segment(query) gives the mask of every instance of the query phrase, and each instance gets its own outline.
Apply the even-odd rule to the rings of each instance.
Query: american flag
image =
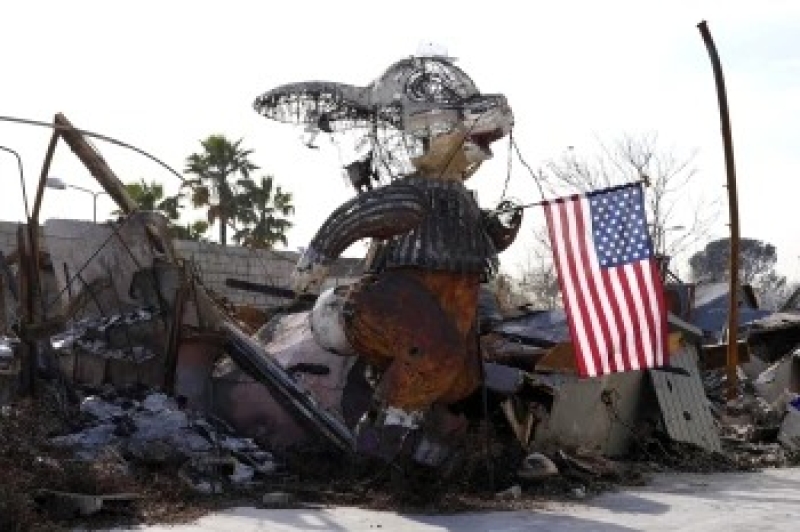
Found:
[[[660,366],[667,363],[667,318],[661,279],[647,228],[642,186],[636,183],[545,202],[544,207],[564,304],[580,375],[586,377]]]

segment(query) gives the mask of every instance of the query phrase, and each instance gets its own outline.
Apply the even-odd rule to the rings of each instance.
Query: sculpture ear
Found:
[[[328,133],[357,126],[365,126],[372,122],[376,112],[370,101],[367,88],[331,82],[302,82],[284,85],[270,90],[255,99],[254,108],[260,114],[268,118],[283,122],[306,125]]]

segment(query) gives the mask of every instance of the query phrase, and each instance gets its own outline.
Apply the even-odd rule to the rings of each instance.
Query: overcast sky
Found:
[[[722,58],[729,95],[739,181],[742,234],[777,244],[783,272],[800,277],[800,250],[796,219],[800,198],[800,1],[633,2],[611,1],[420,1],[388,2],[339,0],[294,2],[238,1],[24,1],[0,3],[0,115],[48,121],[62,111],[75,125],[116,137],[150,152],[181,172],[187,155],[199,149],[199,139],[219,132],[255,150],[254,161],[294,195],[297,210],[289,248],[304,246],[330,211],[353,194],[343,182],[340,168],[347,156],[346,148],[321,138],[319,151],[304,148],[299,128],[270,122],[252,111],[253,98],[266,90],[290,81],[327,80],[365,86],[395,60],[414,54],[420,42],[434,42],[446,47],[484,92],[504,92],[513,107],[516,120],[515,137],[527,161],[536,168],[573,145],[577,153],[590,153],[597,139],[611,139],[623,133],[658,132],[662,144],[682,154],[697,150],[698,177],[689,195],[724,200],[724,164],[713,75],[696,23],[707,20]],[[0,122],[0,144],[20,152],[32,197],[50,131]],[[134,153],[98,142],[98,147],[123,181],[144,179],[162,181],[169,191],[176,191],[179,181],[154,163]],[[41,217],[92,218],[92,197],[78,191],[47,191]],[[0,151],[0,219],[21,220],[24,216],[14,158]],[[496,157],[471,180],[486,208],[499,200],[506,171],[506,146],[496,148]],[[50,173],[78,186],[97,189],[96,183],[63,144],[57,152]],[[509,193],[524,201],[538,201],[537,191],[521,165],[515,164]],[[513,274],[524,259],[526,243],[523,237],[504,256],[504,266]],[[724,202],[714,236],[726,236],[727,216]],[[102,195],[98,201],[102,220],[115,206]],[[527,214],[526,227],[542,218],[541,211]]]

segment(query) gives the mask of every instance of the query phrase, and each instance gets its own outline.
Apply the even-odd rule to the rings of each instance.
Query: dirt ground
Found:
[[[0,417],[0,531],[59,531],[76,527],[101,528],[124,525],[187,522],[218,509],[261,505],[263,494],[273,492],[289,493],[290,505],[355,506],[363,508],[432,513],[539,508],[547,502],[580,499],[624,486],[645,485],[653,472],[676,471],[700,472],[743,471],[771,464],[767,454],[748,448],[714,456],[692,447],[653,439],[637,446],[625,461],[610,461],[601,457],[557,452],[551,455],[560,471],[559,475],[527,484],[516,478],[516,470],[525,453],[509,434],[494,430],[487,435],[482,426],[475,426],[460,455],[443,474],[399,462],[388,465],[376,462],[342,460],[341,456],[318,451],[289,453],[280,457],[285,465],[282,472],[264,477],[245,488],[226,484],[223,494],[203,495],[191,490],[177,475],[179,464],[159,465],[136,463],[110,453],[92,462],[80,461],[47,443],[51,437],[72,431],[80,422],[80,416],[53,395],[35,402],[27,401],[1,408]],[[41,490],[107,495],[120,493],[137,494],[137,500],[82,519],[44,498]],[[499,494],[516,484],[520,490],[517,496]]]

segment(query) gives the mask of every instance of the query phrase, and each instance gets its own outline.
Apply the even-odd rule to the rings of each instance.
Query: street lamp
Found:
[[[647,225],[652,228],[652,235],[654,242],[653,244],[655,256],[662,278],[665,279],[669,269],[669,264],[671,257],[666,256],[666,233],[673,231],[681,231],[686,229],[685,226],[679,225],[666,227],[651,223]]]
[[[0,150],[4,151],[11,154],[16,158],[18,166],[20,181],[22,190],[23,200],[26,213],[26,217],[29,217],[30,215],[26,190],[24,178],[23,169],[21,158],[19,154],[14,150],[6,146],[0,145]]]
[[[66,183],[66,182],[58,177],[48,177],[46,180],[46,187],[59,190],[65,190],[69,188],[80,190],[93,196],[93,221],[97,223],[97,196],[104,194],[108,194],[104,191],[97,192],[78,186]]]
[[[673,231],[681,231],[686,230],[686,227],[682,225],[677,225],[668,227],[664,227],[654,223],[648,223],[648,226],[652,228],[652,235],[654,242],[654,250],[655,254],[666,255],[666,233]]]

